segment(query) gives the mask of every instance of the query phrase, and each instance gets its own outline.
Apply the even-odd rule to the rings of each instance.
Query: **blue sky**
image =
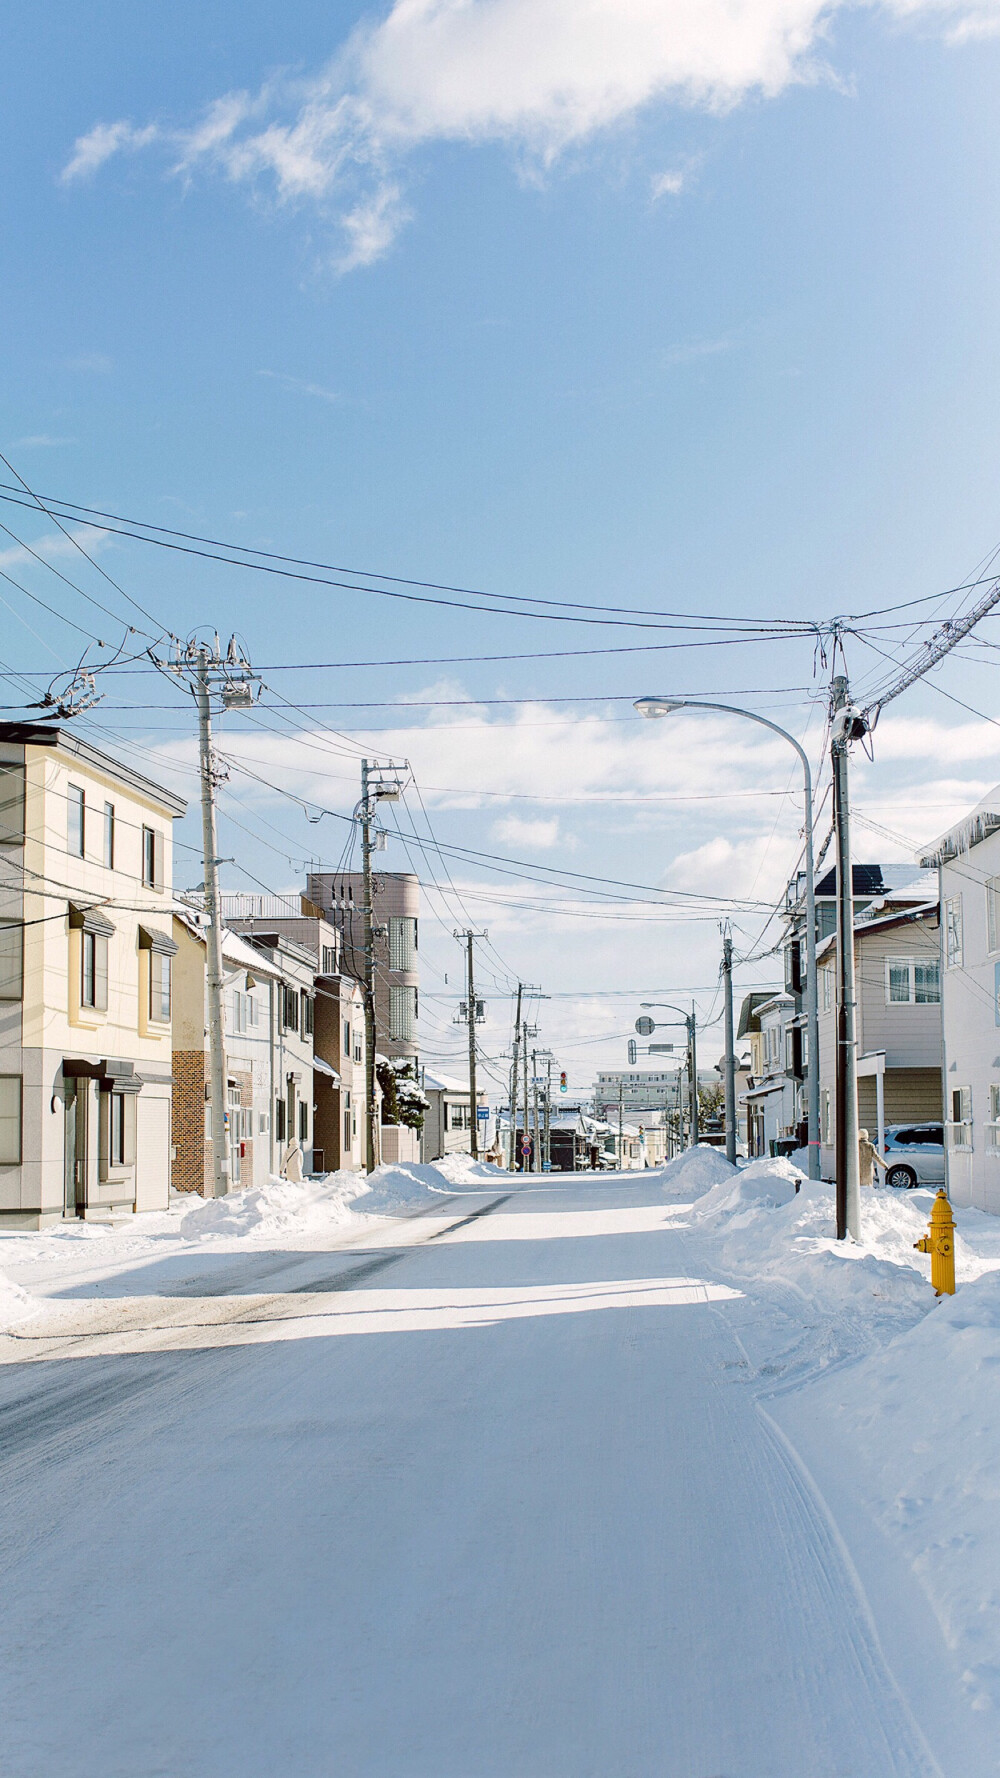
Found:
[[[80,9],[54,4],[9,20],[4,64],[3,451],[37,490],[86,504],[293,555],[503,593],[658,610],[820,618],[933,594],[960,582],[997,545],[998,76],[1000,8],[989,1],[819,9],[808,0],[636,0],[632,42],[610,2],[581,11],[562,0],[480,0],[468,7],[238,6]],[[533,706],[306,712],[298,743],[255,729],[238,744],[280,785],[345,813],[361,746],[410,756],[438,837],[450,843],[612,877],[767,903],[796,859],[797,810],[786,760],[741,727],[694,717],[657,730],[629,719],[627,697],[664,686],[735,696],[821,743],[812,644],[782,641],[661,654],[275,674],[281,694],[309,705],[404,699],[532,698]],[[299,587],[105,538],[99,562],[169,628],[240,628],[256,664],[429,658],[626,645],[644,633],[532,621]],[[492,905],[479,867],[450,862],[468,912],[489,926],[499,951],[490,1042],[504,1041],[500,989],[515,972],[555,993],[542,1029],[580,1079],[623,1056],[620,1040],[636,1009],[610,989],[692,991],[712,1011],[718,937],[714,910],[692,926],[506,904],[536,891],[516,882]],[[979,650],[946,668],[939,682],[974,710],[924,687],[880,724],[874,765],[857,767],[858,808],[887,832],[858,830],[858,854],[900,857],[998,779],[990,667]],[[343,838],[257,787],[234,783],[232,849],[258,880],[285,889],[306,856],[337,860]],[[116,682],[94,725],[185,765],[189,714],[141,676]],[[455,1049],[444,981],[461,911],[447,886],[427,902],[427,1055]],[[12,615],[2,658],[21,670],[70,660],[78,639],[45,618],[36,640]],[[94,614],[35,563],[7,569],[86,626]],[[59,561],[95,597],[111,591],[85,563]],[[52,539],[44,522],[6,515],[19,537]],[[852,641],[848,660],[860,680],[880,659]],[[739,941],[749,947],[767,916],[738,912]],[[311,732],[328,721],[353,745]],[[904,650],[906,631],[877,641]]]

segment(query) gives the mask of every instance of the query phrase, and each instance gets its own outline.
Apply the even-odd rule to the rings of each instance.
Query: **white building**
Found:
[[[921,864],[937,867],[941,911],[940,936],[947,1189],[955,1202],[1000,1215],[1000,862],[1000,786],[921,857]]]
[[[451,1153],[469,1153],[471,1145],[472,1111],[469,1083],[424,1070],[422,1085],[428,1104],[425,1116],[422,1150],[424,1159],[432,1161]],[[479,1119],[478,1142],[480,1155],[484,1155],[489,1143],[489,1118]],[[486,1093],[477,1093],[478,1107],[488,1112],[488,1101]]]

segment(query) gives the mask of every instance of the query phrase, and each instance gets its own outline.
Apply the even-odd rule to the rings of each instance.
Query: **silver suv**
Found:
[[[911,1188],[921,1185],[943,1185],[945,1176],[943,1126],[940,1122],[886,1127],[884,1154],[887,1164],[885,1182],[886,1186]]]

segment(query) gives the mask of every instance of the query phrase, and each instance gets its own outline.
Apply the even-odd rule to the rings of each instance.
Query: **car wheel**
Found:
[[[912,1168],[905,1165],[898,1164],[889,1167],[886,1174],[886,1185],[891,1187],[904,1188],[913,1188],[917,1186],[918,1182],[916,1174]]]

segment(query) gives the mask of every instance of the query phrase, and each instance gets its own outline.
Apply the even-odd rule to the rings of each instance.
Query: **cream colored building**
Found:
[[[33,1227],[69,1216],[104,1217],[129,1211],[167,1207],[171,1146],[172,822],[186,809],[183,801],[64,727],[0,723],[0,1227]]]

